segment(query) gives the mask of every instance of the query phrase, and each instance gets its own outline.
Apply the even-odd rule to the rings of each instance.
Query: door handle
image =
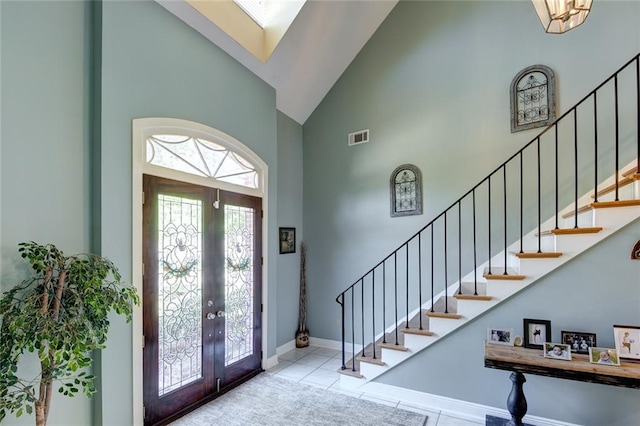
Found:
[[[212,320],[216,318],[217,317],[222,318],[226,316],[226,314],[224,311],[220,310],[215,313],[209,312],[206,316],[207,319]]]
[[[206,318],[210,320],[212,320],[216,318],[216,314],[211,312],[209,312],[208,314],[207,312]]]
[[[220,310],[218,311],[217,311],[215,315],[222,318],[223,317],[227,316],[226,315],[225,311]]]

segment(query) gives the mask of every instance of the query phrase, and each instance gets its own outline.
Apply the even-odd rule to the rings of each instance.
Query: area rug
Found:
[[[265,374],[261,374],[209,403],[173,422],[172,426],[322,426],[330,425],[371,426],[375,425],[396,426],[425,426],[428,418],[424,415],[318,388]]]

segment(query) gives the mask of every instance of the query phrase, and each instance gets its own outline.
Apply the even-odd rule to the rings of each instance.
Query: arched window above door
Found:
[[[176,134],[152,134],[146,137],[146,162],[152,164],[204,177],[208,177],[234,184],[252,188],[259,188],[258,169],[246,158],[222,145],[203,138]]]

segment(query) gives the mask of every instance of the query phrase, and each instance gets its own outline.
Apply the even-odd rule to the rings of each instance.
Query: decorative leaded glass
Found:
[[[177,389],[202,377],[202,272],[201,268],[202,250],[202,201],[159,194],[158,199],[158,246],[159,272],[158,305],[159,337],[158,360],[159,364],[158,391],[160,396]]]
[[[395,169],[391,176],[390,182],[391,190],[391,217],[422,214],[422,204],[421,175],[420,171],[416,166],[409,164],[405,164]]]
[[[546,126],[552,123],[555,119],[555,92],[554,73],[550,68],[543,65],[534,65],[523,70],[513,79],[511,87],[511,131],[514,132],[527,129]]]
[[[253,278],[254,274],[253,253],[254,241],[254,209],[230,205],[225,205],[225,303],[226,315],[225,322],[226,334],[225,357],[225,367],[254,353],[253,337],[254,325],[254,285]]]
[[[252,188],[258,188],[258,174],[255,167],[246,159],[223,146],[207,140],[179,135],[158,135],[149,136],[146,143],[147,163],[165,167],[200,176],[215,178],[219,180]]]

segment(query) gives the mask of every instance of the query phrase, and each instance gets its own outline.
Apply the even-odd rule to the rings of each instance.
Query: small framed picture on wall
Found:
[[[295,253],[296,249],[296,243],[295,228],[287,227],[279,227],[279,253],[282,254]]]

